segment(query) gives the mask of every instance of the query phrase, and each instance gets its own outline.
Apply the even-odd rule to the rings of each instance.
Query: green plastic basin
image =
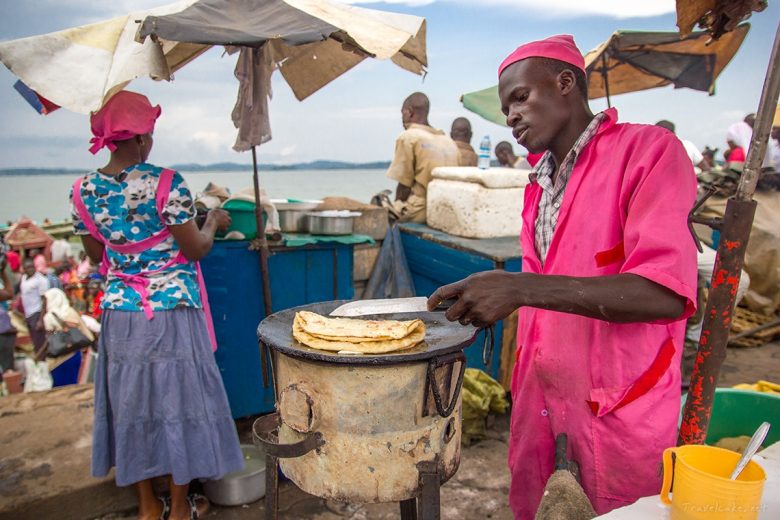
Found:
[[[256,220],[254,211],[255,207],[254,203],[241,200],[229,200],[224,203],[223,208],[231,215],[231,225],[226,232],[237,231],[241,232],[248,240],[254,239],[257,234]],[[267,215],[263,211],[263,222],[264,226],[267,219]]]

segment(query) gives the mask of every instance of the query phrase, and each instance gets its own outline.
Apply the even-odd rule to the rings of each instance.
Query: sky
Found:
[[[322,159],[361,162],[391,160],[396,136],[402,131],[400,107],[405,97],[416,90],[426,93],[431,101],[430,123],[448,132],[453,118],[465,116],[473,123],[475,148],[483,135],[489,135],[493,143],[511,139],[510,131],[464,109],[459,101],[461,94],[495,85],[498,63],[519,44],[561,33],[572,34],[583,53],[594,48],[618,29],[676,31],[673,0],[387,0],[383,2],[349,0],[361,6],[422,16],[427,20],[428,74],[421,78],[388,62],[368,59],[302,102],[297,101],[279,73],[274,73],[270,108],[273,139],[258,149],[260,162],[286,164]],[[150,160],[157,164],[234,162],[250,164],[252,154],[232,151],[235,133],[230,117],[239,86],[233,74],[236,56],[226,56],[216,47],[178,71],[173,82],[155,82],[148,78],[136,79],[128,88],[145,94],[164,108],[155,131],[155,146]],[[774,0],[765,11],[750,18],[752,28],[737,55],[718,78],[715,95],[670,87],[612,97],[622,121],[649,123],[665,118],[677,124],[677,134],[702,148],[707,145],[724,149],[726,128],[757,108],[774,35],[780,18],[780,2]],[[44,117],[33,110],[12,87],[16,79],[4,66],[0,66],[0,168],[31,167],[54,168],[95,168],[107,162],[106,150],[93,157],[87,150],[90,135],[88,116],[60,110]],[[169,3],[164,0],[28,0],[24,1],[0,0],[0,41],[47,33]],[[606,109],[605,100],[591,100],[593,111]]]

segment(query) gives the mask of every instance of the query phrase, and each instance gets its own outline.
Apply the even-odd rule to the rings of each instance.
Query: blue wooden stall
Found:
[[[249,243],[245,241],[217,241],[208,256],[201,260],[219,348],[215,354],[228,397],[233,418],[237,418],[273,411],[274,397],[272,388],[263,389],[260,355],[256,334],[257,325],[265,317],[258,254],[248,249]],[[353,246],[334,243],[320,243],[298,247],[270,246],[269,268],[273,310],[277,311],[313,302],[353,298]]]
[[[522,265],[522,254],[518,237],[507,237],[484,239],[471,239],[459,237],[431,228],[423,224],[399,224],[400,235],[415,287],[417,296],[429,296],[440,286],[455,282],[480,271],[502,269],[512,272],[520,272]],[[505,323],[497,323],[495,329],[493,353],[489,370],[482,362],[482,347],[485,333],[479,334],[474,344],[466,349],[467,366],[484,370],[498,380],[504,328]]]

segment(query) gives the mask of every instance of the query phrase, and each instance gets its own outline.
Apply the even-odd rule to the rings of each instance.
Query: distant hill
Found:
[[[388,169],[390,161],[381,161],[362,163],[355,163],[339,161],[317,160],[306,163],[298,163],[282,165],[278,164],[259,164],[257,168],[261,171],[299,170],[337,170],[344,169],[348,170],[361,169]],[[176,164],[169,167],[184,172],[223,171],[252,171],[252,165],[243,163],[224,162],[209,164]],[[83,173],[85,169],[35,168],[8,168],[0,170],[0,176],[22,176],[66,174],[71,175]]]
[[[59,174],[76,175],[84,173],[87,169],[76,169],[42,168],[8,168],[4,169],[0,169],[0,176],[22,176],[45,175],[54,175]]]

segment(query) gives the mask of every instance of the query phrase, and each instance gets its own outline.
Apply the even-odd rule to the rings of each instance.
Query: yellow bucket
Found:
[[[665,449],[663,456],[663,466],[664,476],[660,499],[666,504],[671,506],[671,520],[742,520],[757,519],[760,509],[761,497],[766,476],[762,467],[751,460],[736,480],[728,479],[740,456],[739,453],[711,446],[697,445],[686,445]],[[674,489],[670,501],[669,495],[672,485],[672,475]]]

